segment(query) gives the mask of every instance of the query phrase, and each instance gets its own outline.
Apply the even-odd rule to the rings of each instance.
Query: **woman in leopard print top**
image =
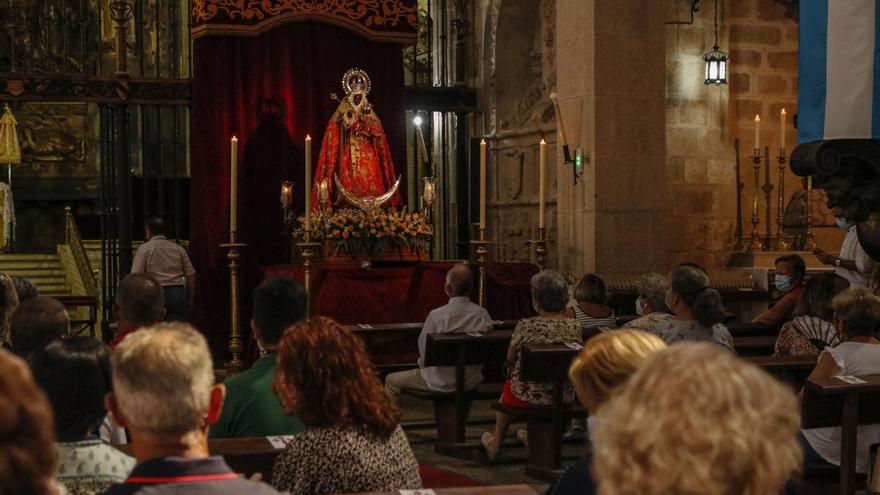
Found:
[[[391,403],[373,369],[361,340],[350,331],[329,318],[322,317],[298,324],[285,332],[278,349],[278,369],[275,379],[276,392],[287,410],[301,419],[308,427],[307,431],[296,436],[276,461],[271,484],[281,491],[289,491],[292,495],[309,494],[396,491],[421,487],[418,463],[400,426],[398,410]]]

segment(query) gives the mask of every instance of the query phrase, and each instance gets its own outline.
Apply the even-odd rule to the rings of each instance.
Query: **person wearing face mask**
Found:
[[[731,334],[723,322],[726,316],[720,294],[717,290],[711,287],[708,275],[699,268],[687,265],[680,265],[672,270],[669,275],[669,286],[666,290],[665,303],[672,313],[673,317],[653,325],[647,331],[656,334],[665,342],[670,345],[685,341],[704,341],[713,342],[733,351],[733,342]]]
[[[673,318],[665,302],[666,291],[668,287],[667,279],[659,273],[648,273],[643,275],[636,281],[635,286],[638,296],[635,303],[635,311],[640,317],[627,323],[624,327],[644,330],[650,332],[652,328],[662,324]]]
[[[774,305],[760,313],[752,322],[769,325],[779,325],[791,319],[794,309],[803,290],[803,285],[806,269],[805,261],[799,255],[791,254],[780,257],[775,260],[774,287],[781,297]]]
[[[842,217],[837,217],[836,222],[837,226],[847,231],[846,232],[839,255],[835,256],[820,249],[814,250],[814,254],[823,264],[835,267],[835,273],[849,281],[851,287],[867,287],[870,274],[873,268],[874,262],[865,252],[858,241],[857,228],[855,222]]]

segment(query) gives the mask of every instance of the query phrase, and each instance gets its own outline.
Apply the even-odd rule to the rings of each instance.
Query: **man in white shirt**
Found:
[[[385,390],[394,403],[397,404],[402,389],[410,389],[441,392],[453,392],[455,388],[455,367],[424,367],[424,359],[428,334],[478,332],[484,332],[491,327],[492,321],[487,311],[482,307],[472,302],[469,297],[473,288],[473,277],[470,270],[462,264],[457,264],[446,273],[445,292],[450,297],[448,304],[432,310],[426,318],[418,342],[420,356],[418,369],[388,374],[385,381]],[[471,389],[482,381],[481,367],[478,365],[466,366],[464,389]]]
[[[839,256],[834,256],[821,250],[814,251],[818,259],[824,264],[834,266],[836,274],[848,280],[851,288],[862,287],[868,287],[870,274],[873,268],[874,260],[867,255],[859,243],[855,222],[839,217],[836,224],[847,231],[840,250]]]
[[[165,237],[166,229],[164,219],[159,216],[153,216],[148,219],[145,225],[145,230],[147,241],[139,247],[134,257],[131,273],[148,273],[154,276],[163,288],[166,313],[165,317],[166,321],[187,321],[195,290],[196,281],[194,268],[185,249],[175,242],[169,240]]]

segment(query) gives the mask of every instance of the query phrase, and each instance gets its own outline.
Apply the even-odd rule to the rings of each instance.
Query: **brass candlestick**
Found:
[[[762,159],[760,149],[756,148],[752,157],[754,173],[753,201],[751,223],[752,223],[751,242],[747,251],[757,251],[761,250],[763,246],[760,237],[759,227],[760,221],[758,208],[759,204],[760,191],[759,187],[760,177],[760,167]]]
[[[240,250],[244,248],[247,244],[237,243],[237,231],[229,231],[229,242],[219,246],[227,250],[227,259],[229,271],[230,283],[230,310],[231,328],[229,346],[231,360],[225,364],[226,373],[226,377],[234,375],[241,371],[242,363],[240,356],[242,348],[239,314],[239,274],[241,254]]]
[[[778,188],[777,219],[776,241],[774,246],[774,250],[779,251],[789,251],[791,247],[785,236],[783,225],[784,223],[784,185],[786,162],[785,148],[781,147],[777,158],[778,162],[779,183]]]
[[[547,251],[546,244],[546,228],[540,227],[538,230],[538,239],[531,240],[528,242],[535,247],[536,263],[540,270],[545,269],[545,264]]]
[[[812,228],[812,176],[807,176],[807,183],[806,218],[807,224],[805,238],[805,243],[804,250],[811,251],[818,249],[814,239],[814,234]]]
[[[317,248],[322,244],[310,241],[310,230],[305,230],[304,241],[295,244],[296,248],[298,249],[303,260],[302,264],[304,268],[304,287],[307,294],[306,309],[306,315],[310,317],[311,305],[311,300],[312,296],[310,279],[311,275],[312,258],[315,256]]]
[[[476,258],[479,274],[478,288],[479,292],[478,297],[478,301],[479,305],[485,307],[486,289],[486,266],[488,251],[488,245],[491,241],[485,240],[485,228],[479,228],[479,240],[473,240],[469,242],[476,246]]]

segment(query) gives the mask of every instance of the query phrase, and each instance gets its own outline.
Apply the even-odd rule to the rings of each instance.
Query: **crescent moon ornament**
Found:
[[[380,207],[391,199],[398,189],[402,178],[399,176],[391,188],[380,196],[369,196],[359,197],[354,195],[343,186],[339,179],[338,175],[334,174],[334,181],[341,195],[351,204],[366,212],[370,212]]]

